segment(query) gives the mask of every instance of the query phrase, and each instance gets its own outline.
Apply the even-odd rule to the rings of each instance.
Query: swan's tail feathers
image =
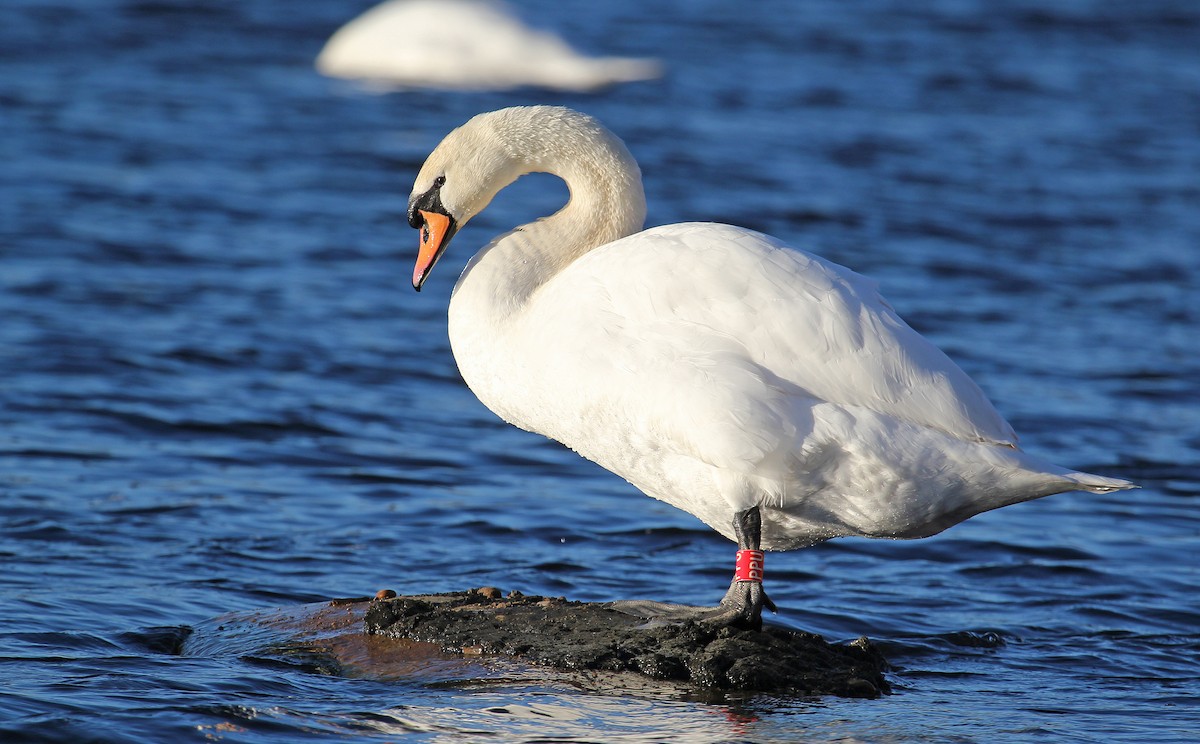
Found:
[[[1111,478],[1080,472],[1070,472],[1065,476],[1079,485],[1079,490],[1087,491],[1100,494],[1129,489],[1140,488],[1137,484],[1121,479]]]

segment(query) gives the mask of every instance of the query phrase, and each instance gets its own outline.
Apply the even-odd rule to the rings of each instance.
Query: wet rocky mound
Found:
[[[833,645],[816,635],[768,625],[761,632],[709,627],[695,623],[643,627],[644,621],[601,604],[510,593],[504,597],[493,587],[458,593],[398,597],[385,595],[372,601],[364,619],[366,633],[438,644],[443,652],[467,655],[498,654],[557,669],[639,673],[653,679],[670,680],[708,689],[781,692],[792,694],[874,698],[889,691],[883,673],[887,661],[865,637],[847,645]]]

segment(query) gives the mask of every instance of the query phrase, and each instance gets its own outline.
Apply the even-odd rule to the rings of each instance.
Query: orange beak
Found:
[[[454,232],[452,220],[449,216],[436,212],[419,210],[423,223],[420,228],[420,243],[418,255],[413,274],[413,288],[419,291],[422,285],[444,250],[450,237]]]

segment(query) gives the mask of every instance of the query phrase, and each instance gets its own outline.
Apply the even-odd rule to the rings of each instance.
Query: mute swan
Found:
[[[593,118],[565,108],[535,105],[480,114],[446,136],[419,171],[409,202],[408,221],[421,235],[412,284],[418,291],[456,232],[490,203],[497,192],[527,172],[549,172],[566,180],[571,198],[561,211],[494,239],[468,262],[452,293],[448,322],[452,349],[464,380],[484,404],[509,423],[556,440],[622,477],[647,494],[690,512],[738,544],[734,579],[718,607],[706,609],[647,602],[621,602],[621,608],[648,617],[682,618],[761,627],[761,610],[773,605],[761,587],[763,551],[800,548],[839,536],[921,539],[990,509],[1071,490],[1103,493],[1135,486],[1126,481],[1066,470],[1022,452],[1012,429],[959,367],[901,320],[868,278],[749,229],[710,223],[674,224],[641,231],[646,209],[639,168],[622,142]]]
[[[613,84],[654,79],[662,74],[660,65],[655,60],[611,57],[592,58],[581,55],[555,34],[527,27],[505,4],[491,0],[388,0],[347,23],[331,36],[315,61],[318,72],[331,77],[369,80],[402,87],[485,90],[532,86],[563,90],[592,90]]]

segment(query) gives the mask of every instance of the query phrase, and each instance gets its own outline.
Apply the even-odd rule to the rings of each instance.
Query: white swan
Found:
[[[607,57],[592,58],[581,55],[555,34],[526,27],[504,4],[490,0],[389,0],[355,18],[332,35],[316,59],[316,67],[322,74],[333,77],[368,80],[400,87],[485,90],[532,86],[554,89],[587,91],[618,83],[655,79],[662,71],[655,60]]]
[[[708,619],[758,625],[766,596],[761,589],[761,548],[780,550],[807,546],[835,537],[918,538],[930,536],[981,512],[1064,491],[1106,492],[1134,487],[1130,482],[1061,469],[1019,450],[1014,432],[964,372],[899,318],[868,278],[749,229],[710,223],[673,224],[640,232],[646,210],[639,169],[623,143],[594,119],[565,108],[537,106],[482,113],[448,135],[431,154],[414,182],[408,218],[422,236],[412,284],[419,289],[455,232],[488,205],[497,192],[528,171],[556,173],[569,185],[570,200],[559,212],[497,238],[471,258],[459,279],[449,306],[449,336],[462,376],[479,399],[504,420],[559,441],[653,496],[688,511],[739,544],[738,571],[726,597]],[[645,614],[668,614],[669,605],[647,607]]]

